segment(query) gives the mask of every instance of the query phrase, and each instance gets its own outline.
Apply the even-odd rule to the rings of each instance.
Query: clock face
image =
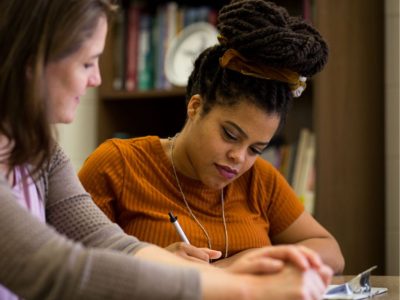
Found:
[[[173,84],[177,86],[186,86],[188,78],[193,69],[193,63],[200,53],[205,49],[218,43],[217,37],[218,33],[214,26],[208,23],[201,22],[195,23],[187,27],[178,35],[172,40],[167,50],[165,61],[165,68],[166,78]]]

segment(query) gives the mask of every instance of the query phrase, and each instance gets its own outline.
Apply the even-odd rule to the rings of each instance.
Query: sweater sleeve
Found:
[[[122,253],[120,251],[132,252],[144,245],[132,237],[127,236],[115,225],[110,222],[92,202],[88,194],[84,192],[69,162],[61,150],[58,150],[49,167],[46,204],[49,225],[43,224],[17,203],[11,190],[3,178],[0,178],[0,199],[2,206],[0,213],[0,272],[0,283],[22,297],[28,299],[177,299],[200,298],[200,284],[198,272],[189,268],[176,268],[144,261]]]
[[[81,241],[84,245],[92,247],[111,248],[120,251],[131,253],[147,244],[141,243],[134,237],[125,235],[118,225],[112,223],[94,203],[89,194],[85,191],[78,178],[69,160],[59,147],[55,152],[49,166],[47,176],[46,209],[46,218],[48,223],[55,227],[57,231],[76,241]]]

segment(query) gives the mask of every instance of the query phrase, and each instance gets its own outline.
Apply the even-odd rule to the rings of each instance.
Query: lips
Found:
[[[235,170],[225,166],[217,165],[216,163],[216,167],[220,175],[226,179],[230,180],[236,176],[238,172]]]

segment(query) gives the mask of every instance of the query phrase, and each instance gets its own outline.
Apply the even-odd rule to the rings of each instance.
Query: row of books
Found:
[[[170,83],[166,80],[164,72],[164,62],[166,50],[172,38],[178,34],[182,29],[191,24],[197,22],[208,22],[214,25],[216,24],[217,14],[216,10],[206,6],[191,7],[189,6],[180,6],[175,2],[168,2],[160,5],[154,8],[142,1],[135,0],[130,2],[128,7],[120,12],[114,25],[113,43],[114,69],[114,76],[113,86],[115,90],[140,91],[155,89],[166,89],[170,88]]]
[[[279,143],[270,147],[263,153],[262,157],[272,163],[282,174],[287,180],[301,200],[304,204],[306,210],[312,214],[314,211],[315,185],[315,134],[305,127],[300,131],[299,140],[295,143],[289,144]]]

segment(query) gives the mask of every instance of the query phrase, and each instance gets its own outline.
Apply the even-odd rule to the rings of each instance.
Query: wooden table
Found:
[[[383,294],[377,295],[372,298],[378,300],[400,300],[400,276],[371,276],[370,283],[372,287],[384,287],[388,288],[388,292]],[[332,284],[341,284],[347,282],[355,276],[344,276],[334,276]]]

